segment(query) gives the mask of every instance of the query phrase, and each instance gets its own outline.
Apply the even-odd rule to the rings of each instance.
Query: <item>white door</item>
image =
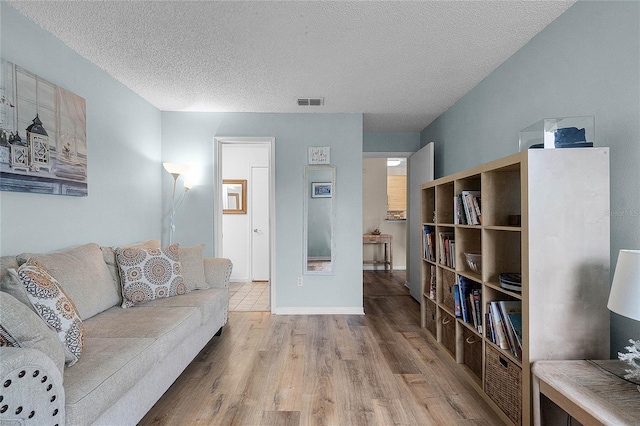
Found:
[[[270,197],[269,192],[269,169],[266,167],[252,167],[251,170],[251,242],[251,281],[269,281],[269,270],[270,261],[269,256],[270,251],[269,224],[269,201]]]

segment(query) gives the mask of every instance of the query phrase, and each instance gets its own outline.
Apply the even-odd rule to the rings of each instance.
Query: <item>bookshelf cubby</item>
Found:
[[[423,184],[421,206],[423,225],[434,231],[435,259],[423,258],[421,314],[422,325],[458,364],[474,387],[507,423],[527,425],[532,424],[531,364],[538,359],[600,359],[609,357],[609,313],[606,307],[609,287],[609,148],[580,148],[575,149],[531,149]],[[521,356],[492,342],[487,334],[488,303],[499,301],[515,301],[521,304],[522,314]],[[455,317],[454,288],[461,278],[478,284],[481,290],[482,329]],[[453,200],[463,191],[480,191],[481,223],[477,225],[458,223]],[[522,278],[522,292],[505,289],[500,286],[500,273],[520,273]],[[445,247],[440,238],[441,233],[449,234],[454,243],[453,254],[455,265],[446,265],[441,260]],[[467,265],[464,252],[481,253],[481,271],[474,271]],[[430,291],[433,275],[435,279],[435,292]]]

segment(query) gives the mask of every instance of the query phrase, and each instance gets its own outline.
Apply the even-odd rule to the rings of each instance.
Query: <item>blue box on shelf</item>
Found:
[[[519,132],[519,151],[536,148],[543,148],[547,149],[564,148],[593,147],[595,138],[595,116],[578,116],[572,117],[546,118],[531,125]]]

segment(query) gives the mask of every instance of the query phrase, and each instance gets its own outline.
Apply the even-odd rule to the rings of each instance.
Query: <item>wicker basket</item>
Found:
[[[517,425],[521,425],[522,409],[522,371],[520,367],[507,358],[501,355],[498,350],[488,343],[486,346],[486,369],[485,392],[507,416],[507,417]]]
[[[456,283],[456,274],[450,271],[444,270],[443,269],[442,273],[443,305],[448,308],[450,312],[454,312],[455,306],[454,296],[454,292],[453,288]]]
[[[445,312],[442,312],[442,327],[441,331],[442,336],[441,340],[443,345],[455,359],[456,357],[456,319],[451,315]]]
[[[431,336],[437,337],[437,333],[436,310],[437,308],[435,303],[427,299],[426,304],[426,329],[433,335]]]
[[[482,378],[482,338],[465,327],[463,330],[463,340],[464,338],[463,355],[464,363],[480,381]]]

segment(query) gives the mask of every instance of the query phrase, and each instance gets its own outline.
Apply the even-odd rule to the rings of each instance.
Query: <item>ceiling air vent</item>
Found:
[[[297,101],[298,106],[322,106],[324,103],[324,98],[298,98]]]

